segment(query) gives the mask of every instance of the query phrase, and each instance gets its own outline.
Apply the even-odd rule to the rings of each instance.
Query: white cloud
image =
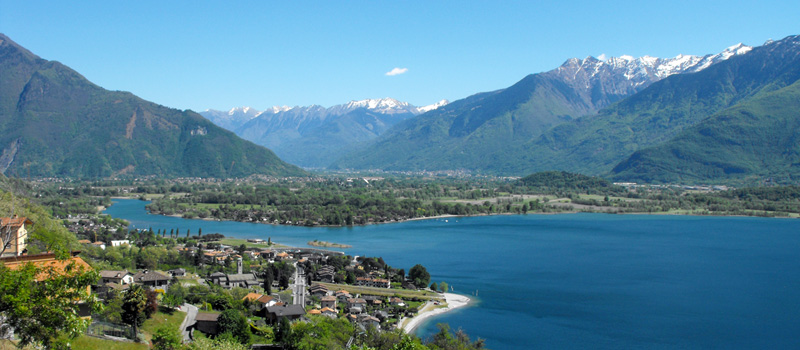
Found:
[[[407,72],[408,70],[408,68],[401,68],[395,67],[390,71],[384,74],[387,76],[393,76],[403,74]]]

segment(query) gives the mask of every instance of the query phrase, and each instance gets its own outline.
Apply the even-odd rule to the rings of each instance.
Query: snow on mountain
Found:
[[[446,105],[449,104],[449,100],[443,99],[433,104],[425,106],[419,107],[417,107],[418,114],[420,114],[428,112],[432,110],[434,110]]]
[[[752,47],[741,44],[741,43],[727,48],[718,54],[702,56],[686,55],[679,55],[673,58],[661,58],[646,56],[636,58],[629,55],[599,59],[590,56],[584,59],[573,58],[568,60],[558,68],[545,74],[554,74],[568,83],[587,88],[599,84],[616,93],[627,95],[654,82],[674,74],[698,72],[713,64],[750,51]]]
[[[229,130],[241,125],[258,116],[260,112],[250,107],[235,107],[226,112],[212,109],[208,109],[199,113],[217,125]]]

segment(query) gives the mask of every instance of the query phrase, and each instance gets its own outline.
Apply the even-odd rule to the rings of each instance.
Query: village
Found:
[[[392,268],[380,258],[349,256],[342,252],[313,248],[286,247],[259,239],[250,239],[237,246],[207,240],[220,239],[219,235],[166,237],[166,229],[160,237],[151,230],[129,232],[98,222],[84,221],[78,237],[97,238],[99,233],[104,240],[80,239],[84,252],[72,251],[67,262],[59,262],[54,253],[27,254],[26,237],[32,221],[25,218],[1,218],[3,225],[13,230],[1,263],[12,269],[28,262],[43,266],[64,266],[71,262],[98,272],[99,278],[91,288],[91,294],[106,306],[100,315],[87,308],[81,308],[80,316],[93,322],[86,335],[117,341],[141,341],[142,335],[124,321],[124,311],[117,307],[131,290],[144,290],[150,304],[154,303],[159,308],[185,313],[180,329],[184,342],[190,342],[197,338],[214,338],[227,330],[220,322],[220,316],[227,310],[236,310],[247,323],[256,340],[269,344],[281,322],[307,321],[315,317],[345,319],[363,331],[395,330],[403,329],[409,333],[417,323],[410,321],[419,313],[446,309],[447,303],[435,284],[429,289],[430,276],[422,265],[413,266],[406,275],[405,270]],[[127,264],[103,258],[116,255],[131,256],[129,268],[93,268],[123,266]],[[157,249],[163,252],[154,264],[147,255]],[[447,291],[447,283],[441,282],[441,292]]]

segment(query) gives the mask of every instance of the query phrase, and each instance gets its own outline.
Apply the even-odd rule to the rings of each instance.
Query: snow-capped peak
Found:
[[[700,71],[715,63],[728,59],[733,56],[745,54],[753,48],[740,43],[729,47],[715,55],[697,56],[680,54],[673,58],[659,58],[646,55],[638,58],[628,55],[607,58],[601,54],[602,60],[590,56],[583,60],[574,58],[567,60],[562,66],[555,70],[556,74],[563,74],[566,79],[584,85],[589,84],[587,80],[592,79],[596,76],[615,75],[619,74],[636,86],[648,85],[648,84],[674,74]]]
[[[449,100],[443,99],[433,104],[425,106],[419,107],[417,109],[418,113],[425,113],[429,111],[437,109],[448,104],[449,104]]]
[[[273,106],[268,110],[264,112],[270,112],[274,114],[276,114],[282,112],[286,112],[294,108],[286,105],[282,106]]]
[[[410,106],[407,102],[401,102],[395,99],[386,97],[388,98],[375,99],[354,100],[345,105],[345,108],[350,109],[362,108],[373,109],[391,109],[402,108]]]
[[[250,107],[236,107],[231,109],[226,113],[230,116],[252,117],[258,114],[260,112]]]

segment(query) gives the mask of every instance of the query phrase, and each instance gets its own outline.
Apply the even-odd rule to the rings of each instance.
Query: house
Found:
[[[322,282],[333,283],[335,278],[335,271],[333,266],[327,265],[322,267],[318,270],[316,274],[317,280],[321,281]]]
[[[314,284],[308,288],[309,292],[312,296],[321,297],[323,297],[329,295],[330,293],[329,289],[325,286],[320,284]]]
[[[207,313],[201,312],[196,315],[196,322],[193,328],[204,333],[208,335],[216,335],[218,332],[218,320],[219,314],[215,313]]]
[[[360,313],[365,309],[366,305],[366,301],[362,298],[351,298],[347,300],[347,306],[350,313],[356,314]]]
[[[322,315],[330,317],[335,318],[338,316],[338,312],[334,309],[326,307],[324,307],[321,309],[321,313]]]
[[[340,290],[340,291],[335,292],[334,296],[340,301],[338,302],[346,303],[348,299],[352,299],[352,295],[348,292],[344,290]]]
[[[83,271],[93,270],[94,269],[78,256],[79,251],[72,251],[68,259],[64,260],[57,259],[55,253],[45,253],[41,254],[1,257],[0,262],[12,271],[21,268],[27,263],[31,263],[38,267],[46,269],[51,269],[53,273],[70,276]],[[88,319],[91,318],[91,308],[80,301],[75,301],[78,306],[77,314],[81,317]],[[49,272],[42,271],[34,278],[38,282],[46,282],[50,276]],[[86,286],[86,292],[88,296],[91,292],[91,286]]]
[[[241,300],[250,300],[251,304],[258,305],[262,308],[264,308],[276,305],[277,300],[271,296],[262,294],[253,293],[249,293]]]
[[[269,323],[274,324],[278,322],[283,318],[287,318],[289,321],[296,320],[305,315],[305,309],[300,305],[292,304],[294,305],[285,305],[279,306],[277,305],[266,308],[265,320]]]
[[[2,251],[2,256],[18,256],[22,255],[26,252],[28,231],[34,223],[27,218],[14,216],[10,217],[4,217],[0,218],[0,251]]]
[[[245,296],[242,299],[242,301],[248,300],[251,302],[255,301],[262,296],[262,294],[254,293],[250,292],[252,293],[249,293]]]
[[[321,307],[325,308],[325,307],[333,309],[336,309],[337,305],[337,298],[333,296],[325,296],[321,298]]]
[[[367,327],[371,326],[377,328],[375,329],[380,329],[380,321],[378,318],[368,315],[359,315],[357,318],[359,324],[364,325],[362,326]]]
[[[392,297],[390,300],[390,304],[393,306],[405,306],[403,300],[398,297]]]
[[[309,310],[308,313],[310,315],[321,315],[321,310],[319,309],[311,309],[313,310]]]
[[[268,249],[264,249],[259,252],[259,255],[264,259],[270,260],[275,258],[276,254],[273,250]]]
[[[90,244],[93,246],[99,248],[103,250],[105,250],[106,246],[105,242],[97,241]]]
[[[290,259],[292,257],[286,252],[283,252],[276,254],[275,259],[279,261],[282,261]]]
[[[373,316],[377,318],[382,322],[388,319],[389,317],[389,315],[387,311],[382,310],[378,310],[373,313]]]
[[[370,305],[381,305],[382,303],[381,297],[375,296],[364,296],[363,299]]]
[[[111,242],[111,246],[113,247],[126,246],[130,246],[130,241],[128,240],[112,240]]]
[[[261,305],[262,303],[262,308],[266,308],[268,307],[275,306],[278,302],[276,299],[271,296],[267,295],[263,295],[257,300]]]
[[[133,277],[133,283],[141,284],[141,285],[153,288],[164,287],[168,286],[171,278],[160,273],[153,271],[145,270],[135,274]]]
[[[175,277],[182,277],[186,275],[186,270],[183,268],[179,268],[177,269],[169,270],[168,273],[170,276]]]
[[[100,283],[103,284],[114,283],[120,285],[125,285],[133,283],[133,275],[126,270],[100,270]]]

